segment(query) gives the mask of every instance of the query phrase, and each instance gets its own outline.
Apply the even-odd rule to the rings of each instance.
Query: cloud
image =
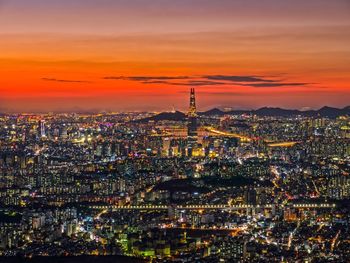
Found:
[[[186,85],[195,86],[204,86],[221,85],[226,85],[227,83],[215,81],[199,80],[191,80],[187,82]]]
[[[150,81],[143,81],[140,83],[147,84],[170,84],[171,82],[163,80],[152,80]]]
[[[200,76],[199,80],[198,77],[194,76],[108,76],[103,78],[103,79],[112,80],[127,80],[140,82],[143,84],[164,84],[176,86],[201,86],[220,85],[224,85],[228,83],[203,79]],[[178,82],[181,81],[183,82]]]
[[[259,76],[255,76],[245,75],[241,76],[231,75],[207,75],[202,77],[211,80],[217,80],[230,82],[235,85],[259,88],[263,88],[291,86],[306,86],[311,84],[313,83],[297,82],[286,82],[282,81],[284,80],[267,78]]]
[[[47,81],[59,82],[72,83],[90,83],[90,81],[78,80],[68,80],[64,79],[48,78],[42,78],[42,80]]]
[[[254,83],[243,85],[245,86],[249,86],[258,88],[271,87],[275,87],[292,86],[304,86],[312,84],[310,83],[286,83],[280,82],[282,83]]]
[[[165,84],[175,86],[201,86],[224,85],[228,83],[226,83],[213,81],[201,80],[191,80],[183,82],[177,82],[157,80],[158,81],[145,81],[141,83],[146,84]]]
[[[285,82],[285,80],[278,79],[274,77],[269,76],[269,77],[249,75],[200,75],[198,76],[114,76],[104,77],[104,79],[115,80],[126,80],[139,82],[143,84],[162,84],[174,86],[218,86],[229,85],[249,87],[258,88],[269,88],[290,86],[306,86],[314,83],[298,82]]]
[[[268,83],[272,82],[276,82],[277,80],[266,79],[261,77],[245,75],[241,76],[229,75],[206,75],[202,77],[211,80],[231,81],[234,82],[268,82]]]
[[[128,76],[130,77],[123,76],[106,76],[108,77],[104,77],[104,79],[115,80],[123,80],[140,81],[144,82],[151,81],[172,80],[180,80],[192,78],[189,76]]]

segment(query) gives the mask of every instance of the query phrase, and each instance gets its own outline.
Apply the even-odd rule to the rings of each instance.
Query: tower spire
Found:
[[[197,116],[196,107],[195,93],[195,89],[193,88],[191,88],[190,91],[190,105],[189,109],[188,116],[191,117]]]
[[[198,134],[197,131],[197,117],[196,106],[195,93],[195,89],[191,87],[190,92],[190,105],[188,113],[188,155],[192,157],[192,152],[195,147],[196,147],[197,143]]]

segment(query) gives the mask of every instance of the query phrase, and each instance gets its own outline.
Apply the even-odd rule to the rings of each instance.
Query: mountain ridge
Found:
[[[345,115],[350,115],[350,105],[343,108],[338,108],[325,106],[317,110],[308,110],[304,111],[293,109],[285,109],[278,107],[264,107],[254,110],[241,110],[223,111],[218,108],[214,108],[207,111],[202,112],[198,112],[198,116],[216,116],[233,115],[250,114],[254,114],[258,116],[275,117],[290,117],[294,116],[315,117],[319,116],[322,117],[334,118]],[[138,122],[158,121],[167,120],[178,121],[182,121],[186,120],[186,114],[179,111],[173,112],[163,112],[153,116],[139,120]]]

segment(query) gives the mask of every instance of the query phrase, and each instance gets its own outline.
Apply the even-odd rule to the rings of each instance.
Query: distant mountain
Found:
[[[225,112],[217,108],[212,109],[204,112],[198,112],[199,116],[214,116],[233,115],[250,114],[254,114],[260,116],[283,117],[296,116],[315,117],[319,116],[322,117],[335,118],[339,116],[346,115],[350,115],[350,106],[341,109],[325,106],[318,110],[312,110],[304,111],[284,109],[276,107],[265,107],[255,110],[237,110]],[[138,122],[161,121],[165,120],[174,121],[183,121],[187,118],[186,114],[179,111],[174,112],[165,112],[137,121]]]
[[[345,115],[349,113],[349,111],[347,112],[346,108],[342,109],[339,109],[325,106],[317,111],[317,113],[321,116],[333,118],[343,115]]]
[[[278,116],[283,117],[294,116],[298,115],[303,116],[315,117],[317,116],[324,117],[335,118],[342,115],[350,115],[350,106],[344,107],[346,108],[340,109],[326,106],[318,110],[314,110],[304,111],[284,109],[281,108],[265,107],[255,110],[237,110],[226,112],[224,112],[216,108],[199,114],[202,115],[209,116],[220,115],[218,116],[227,115],[253,114],[260,116]]]
[[[299,115],[300,113],[300,111],[296,110],[290,110],[279,108],[274,108],[264,107],[255,111],[254,113],[259,116],[284,116]]]
[[[136,121],[139,122],[143,122],[156,121],[154,122],[166,120],[171,121],[184,121],[186,118],[186,114],[183,113],[179,111],[175,111],[177,112],[163,112],[153,116]]]
[[[251,111],[247,110],[238,110],[228,111],[226,112],[221,110],[217,108],[216,108],[203,112],[202,112],[197,113],[201,116],[215,116],[232,115],[238,115],[247,113],[251,113]]]
[[[200,115],[207,116],[212,116],[216,115],[221,116],[225,114],[225,112],[217,108],[216,108],[203,112],[199,113]]]

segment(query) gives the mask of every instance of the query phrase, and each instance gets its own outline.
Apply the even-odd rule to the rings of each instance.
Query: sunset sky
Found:
[[[214,107],[257,108],[264,106],[277,106],[287,108],[318,108],[324,105],[342,107],[350,105],[350,0],[143,0],[0,0],[0,111],[33,112],[93,110],[170,110],[174,107],[180,110],[187,109],[190,86],[196,88],[198,108],[204,110]]]

